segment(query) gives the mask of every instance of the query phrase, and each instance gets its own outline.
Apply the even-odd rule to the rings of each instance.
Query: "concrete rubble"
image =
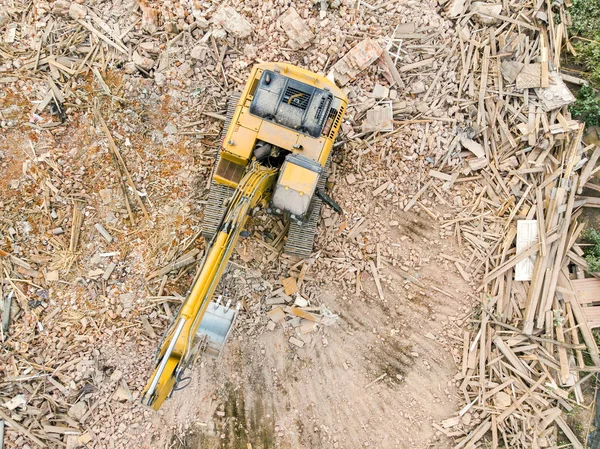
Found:
[[[365,39],[356,45],[337,62],[332,68],[333,76],[337,83],[343,86],[358,76],[364,70],[376,61],[381,55],[383,50],[379,44],[373,39]]]
[[[289,38],[288,45],[294,50],[302,49],[306,48],[310,45],[314,35],[310,28],[300,16],[294,7],[290,7],[280,18],[281,26]]]
[[[558,68],[543,57],[537,24],[546,4],[466,2],[462,0],[411,2],[336,1],[286,2],[267,0],[224,3],[216,0],[158,2],[66,1],[24,3],[10,0],[0,13],[0,304],[3,349],[0,355],[0,422],[6,425],[4,448],[44,447],[101,448],[171,447],[200,435],[216,447],[259,447],[262,434],[279,447],[472,447],[505,435],[513,447],[558,447],[557,429],[570,436],[563,412],[581,400],[578,381],[582,352],[594,354],[594,342],[576,340],[587,325],[569,292],[576,291],[563,267],[585,276],[582,248],[576,242],[580,211],[590,199],[569,189],[590,184],[598,150],[580,143],[583,130],[564,107],[575,101]],[[333,78],[350,100],[333,153],[327,189],[345,213],[323,208],[314,254],[303,262],[281,255],[285,234],[284,223],[259,211],[254,214],[216,293],[240,306],[237,322],[221,360],[202,359],[190,370],[191,384],[172,398],[158,415],[139,404],[139,397],[154,363],[156,348],[174,318],[206,249],[200,225],[229,95],[242,89],[252,65],[264,61],[289,62]],[[557,273],[537,280],[538,288],[555,289],[555,303],[523,307],[535,294],[511,278],[517,254],[513,244],[516,220],[547,218],[548,254],[564,253],[539,273]],[[537,312],[544,325],[524,332],[523,315]],[[562,2],[554,2],[557,13],[569,11]],[[535,42],[525,51],[519,41]],[[563,49],[558,39],[549,49]]]
[[[250,22],[249,22],[233,8],[228,6],[223,6],[212,16],[212,22],[216,25],[223,28],[226,31],[236,37],[245,38],[251,34],[253,28]]]

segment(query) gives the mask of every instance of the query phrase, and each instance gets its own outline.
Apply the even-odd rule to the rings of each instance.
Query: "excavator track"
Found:
[[[235,189],[229,186],[218,184],[211,180],[207,202],[204,211],[204,215],[202,229],[202,234],[208,242],[213,238],[218,227],[224,215],[227,208],[227,202],[233,196]],[[241,93],[235,92],[227,99],[227,107],[226,118],[221,133],[221,141],[223,141],[234,115]],[[216,155],[214,167],[216,168],[219,158],[220,152]]]
[[[316,233],[322,205],[322,200],[314,194],[311,204],[311,210],[309,218],[307,222],[302,224],[290,221],[288,234],[284,250],[286,254],[302,258],[310,257],[313,249],[314,240]],[[328,159],[322,172],[317,185],[318,189],[324,190],[330,166],[330,159]]]

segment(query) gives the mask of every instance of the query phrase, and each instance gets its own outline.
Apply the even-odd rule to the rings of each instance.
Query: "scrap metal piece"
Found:
[[[317,189],[316,194],[323,202],[333,209],[336,213],[341,214],[343,213],[343,210],[340,205],[322,190],[321,189]]]

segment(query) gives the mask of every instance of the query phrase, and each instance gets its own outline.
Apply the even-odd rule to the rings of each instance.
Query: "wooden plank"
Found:
[[[9,425],[42,448],[48,447],[46,443],[40,439],[27,429],[14,420],[0,409],[0,418],[2,419]]]
[[[563,385],[566,383],[569,377],[569,363],[568,359],[567,352],[564,346],[557,345],[557,349],[559,357],[560,371],[560,380]],[[556,340],[561,343],[565,343],[563,328],[563,320],[562,313],[558,312],[562,315],[557,317],[556,314],[554,320],[553,320],[555,327]],[[555,314],[560,310],[557,299],[556,298],[554,302],[555,306]]]
[[[448,174],[431,169],[430,168],[429,175],[430,177],[434,177],[440,179],[444,181],[451,182],[453,179],[453,175]]]
[[[589,180],[593,172],[596,167],[597,162],[600,157],[600,145],[597,145],[581,173],[579,181],[578,189],[578,194],[582,194],[582,189]]]
[[[534,244],[538,243],[538,220],[519,220],[517,223],[517,230],[516,253],[517,255],[527,248]],[[515,265],[515,281],[528,281],[532,280],[534,270],[535,258],[536,260],[535,254],[527,258],[522,260]]]
[[[584,449],[584,447],[581,443],[568,425],[560,415],[554,420],[558,425],[562,431],[571,443],[573,449]]]
[[[541,87],[546,89],[549,85],[549,56],[547,42],[547,34],[542,27],[540,34],[540,51],[541,73]]]
[[[492,280],[504,273],[521,261],[537,252],[539,249],[539,243],[536,243],[518,255],[515,256],[509,260],[486,275],[483,280],[484,285],[488,283]],[[556,240],[557,237],[555,233],[552,241]]]
[[[543,384],[547,377],[544,373],[535,383],[530,389],[527,389],[527,392],[524,394],[508,408],[501,413],[497,418],[498,425],[500,424],[510,415],[527,399],[532,395],[539,386]]]
[[[540,251],[542,256],[547,256],[546,231],[544,212],[544,204],[543,200],[542,189],[538,187],[536,190],[536,215],[538,223],[538,234],[541,246]]]
[[[576,327],[575,320],[573,315],[571,303],[567,302],[566,301],[565,305],[568,322],[568,326],[570,329],[571,341],[575,346],[580,344],[578,327]],[[575,352],[577,360],[578,365],[581,369],[586,365],[583,358],[583,354],[581,350],[577,349]]]
[[[397,68],[389,54],[387,50],[384,50],[382,55],[394,81],[397,85],[399,89],[404,89],[405,85],[399,73]]]
[[[495,335],[492,340],[494,344],[502,353],[507,359],[517,372],[527,379],[531,379],[527,369],[526,368],[523,361],[518,357],[502,339],[499,335]]]
[[[536,32],[539,31],[537,27],[526,23],[522,21],[517,20],[510,17],[498,14],[489,13],[485,13],[477,10],[476,14],[491,17],[497,19],[503,22],[507,22],[518,26],[519,27],[529,29]]]
[[[573,251],[569,251],[567,255],[568,258],[573,262],[580,266],[586,271],[593,276],[597,278],[600,278],[600,272],[592,272],[589,267],[589,265],[586,260],[582,257],[578,255]]]
[[[79,435],[82,433],[77,429],[76,429],[60,426],[47,425],[43,425],[43,428],[45,432],[49,433],[66,434],[75,435]]]
[[[479,367],[478,365],[479,377],[480,391],[484,391],[486,383],[486,366],[487,354],[488,326],[488,321],[489,319],[487,314],[484,314],[482,319],[480,328],[481,332],[480,342],[479,359]]]
[[[571,284],[573,285],[575,293],[580,304],[588,304],[594,302],[600,302],[600,279],[594,278],[587,278],[583,279],[579,279],[571,280]]]
[[[488,418],[484,421],[473,431],[464,439],[461,442],[454,446],[454,449],[463,449],[461,448],[470,449],[476,447],[475,444],[490,430],[491,426],[491,418]]]
[[[381,300],[384,300],[384,296],[382,287],[380,281],[377,269],[373,261],[369,259],[369,266],[373,275],[377,289],[379,296]]]
[[[585,201],[585,206],[600,207],[600,198],[596,197],[588,196],[578,196],[576,200],[580,200]]]
[[[496,415],[492,415],[491,420],[492,437],[492,441],[491,445],[492,449],[496,449],[499,447],[498,440],[498,431],[497,420]]]
[[[402,65],[399,69],[401,73],[424,67],[432,64],[436,59],[437,58],[429,58],[424,60],[409,64]]]
[[[358,235],[368,224],[368,223],[365,217],[362,217],[350,230],[348,233],[347,238],[351,239]]]
[[[548,290],[547,294],[543,294],[543,298],[540,307],[540,312],[538,316],[538,327],[543,327],[543,323],[545,318],[545,312],[550,310],[554,296],[559,274],[563,265],[563,257],[565,253],[565,246],[567,239],[575,197],[576,189],[572,187],[569,197],[565,215],[562,221],[562,229],[560,233],[560,238],[550,278],[548,282]],[[576,175],[572,186],[577,186],[577,177]]]
[[[582,309],[586,317],[590,318],[588,319],[596,320],[600,319],[600,306],[596,306],[594,307],[582,307]]]
[[[469,345],[470,341],[470,335],[469,331],[465,330],[464,329],[463,338],[463,346],[462,363],[461,372],[463,377],[465,376],[468,368]]]
[[[489,66],[490,48],[488,45],[484,49],[482,65],[481,72],[480,89],[478,102],[479,102],[477,122],[479,124],[484,128],[488,125],[486,125],[485,109],[484,100],[487,87],[487,82]]]
[[[417,201],[420,197],[431,185],[433,181],[433,180],[430,179],[413,197],[405,207],[403,212],[408,212],[416,203]]]
[[[391,183],[391,181],[387,181],[382,184],[376,189],[373,192],[373,196],[377,196],[379,195],[387,189]]]
[[[92,26],[83,20],[79,19],[76,21],[109,45],[113,47],[123,53],[128,55],[128,50],[120,45],[114,42],[108,38],[103,34]]]

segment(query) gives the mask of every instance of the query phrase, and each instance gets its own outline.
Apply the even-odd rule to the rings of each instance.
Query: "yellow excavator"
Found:
[[[182,380],[184,372],[201,351],[218,356],[232,328],[236,313],[230,306],[211,300],[249,215],[259,204],[265,206],[269,213],[283,217],[290,225],[283,252],[300,257],[307,257],[311,254],[321,206],[324,201],[339,213],[341,208],[324,192],[330,155],[347,106],[347,99],[341,90],[328,78],[285,63],[264,63],[254,66],[243,92],[230,101],[219,150],[212,175],[207,205],[204,212],[203,235],[208,243],[201,267],[173,323],[167,331],[157,352],[156,365],[142,395],[142,403],[158,410]]]

